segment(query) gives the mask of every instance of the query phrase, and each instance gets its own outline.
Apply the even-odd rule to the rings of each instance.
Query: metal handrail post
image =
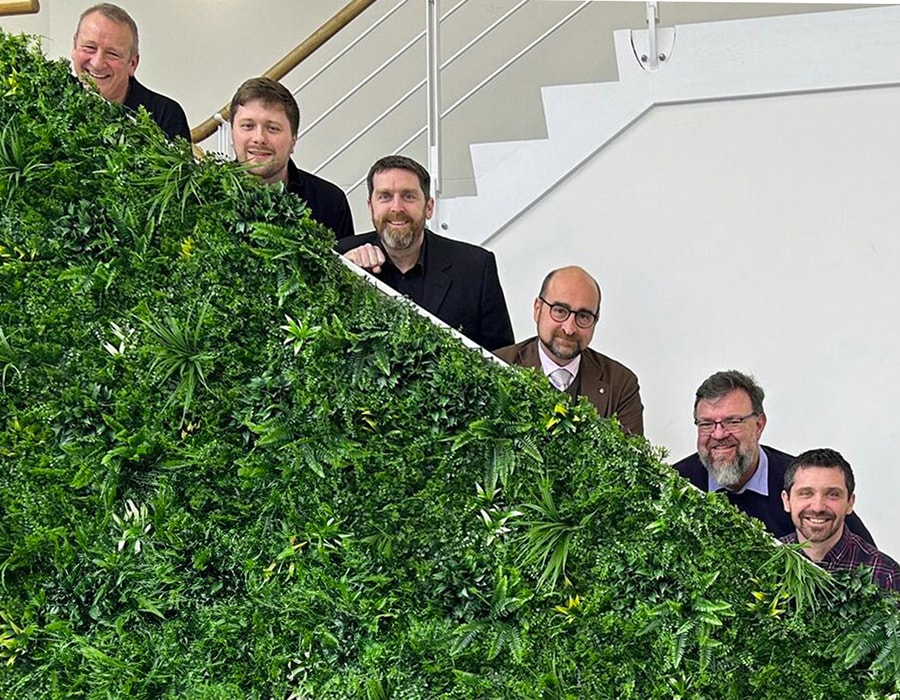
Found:
[[[646,4],[646,9],[648,32],[648,46],[649,70],[657,70],[659,67],[659,53],[657,45],[657,33],[659,21],[658,4],[655,0],[649,0]]]
[[[440,87],[440,22],[438,0],[426,0],[426,32],[427,76],[426,80],[427,100],[428,168],[432,178],[433,195],[436,201],[433,219],[439,222],[439,202],[442,189],[441,154],[441,110]]]

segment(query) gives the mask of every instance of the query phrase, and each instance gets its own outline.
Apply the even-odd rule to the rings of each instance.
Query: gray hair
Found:
[[[83,19],[89,15],[97,13],[118,24],[127,26],[132,34],[132,49],[130,58],[138,54],[139,42],[139,37],[137,25],[131,16],[122,8],[111,3],[99,3],[85,10],[80,16],[73,39],[77,39]]]

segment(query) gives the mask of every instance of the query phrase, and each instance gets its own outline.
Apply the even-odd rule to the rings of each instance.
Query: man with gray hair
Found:
[[[157,125],[164,131],[170,140],[178,136],[190,141],[190,131],[183,108],[174,100],[146,88],[133,77],[139,62],[139,41],[137,25],[125,10],[111,3],[100,3],[89,8],[81,14],[73,39],[71,58],[73,69],[79,77],[96,85],[99,92],[109,101],[122,104],[134,112],[143,106]]]
[[[753,377],[735,370],[716,372],[705,380],[697,390],[694,405],[694,422],[697,429],[697,452],[673,465],[676,470],[698,488],[707,492],[722,492],[734,506],[748,515],[762,521],[768,531],[776,537],[783,537],[794,532],[794,524],[782,505],[781,496],[785,474],[792,460],[791,455],[771,447],[760,445],[760,439],[767,422],[763,406],[764,392]],[[851,530],[874,546],[874,540],[856,513],[847,516],[846,523]]]

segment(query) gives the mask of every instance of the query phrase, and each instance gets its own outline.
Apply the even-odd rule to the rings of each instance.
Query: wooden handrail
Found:
[[[38,0],[5,0],[0,3],[0,16],[27,14],[37,13],[40,9]]]
[[[296,47],[262,75],[278,81],[295,68],[377,0],[351,0],[351,1]],[[199,143],[213,134],[220,124],[213,115],[191,130],[191,139],[193,143]],[[216,113],[227,120],[229,116],[230,100]]]

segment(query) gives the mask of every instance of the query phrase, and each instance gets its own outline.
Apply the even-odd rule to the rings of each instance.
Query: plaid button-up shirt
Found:
[[[900,592],[900,565],[889,556],[881,552],[844,526],[842,536],[832,548],[818,564],[828,572],[845,571],[853,571],[862,565],[871,567],[873,582],[883,589]],[[789,544],[799,543],[795,532],[779,539],[784,543]]]

